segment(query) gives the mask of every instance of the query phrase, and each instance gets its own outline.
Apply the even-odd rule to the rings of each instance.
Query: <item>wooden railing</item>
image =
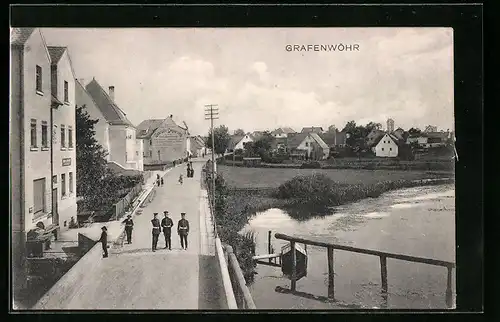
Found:
[[[317,246],[327,248],[328,270],[328,298],[335,299],[334,288],[334,250],[339,250],[377,256],[380,258],[382,290],[382,295],[385,302],[387,302],[388,283],[387,280],[387,259],[389,258],[406,261],[446,267],[447,271],[446,305],[450,308],[453,306],[453,300],[451,284],[452,284],[452,269],[455,268],[455,263],[433,259],[399,254],[373,250],[354,247],[310,240],[302,238],[294,237],[279,233],[275,233],[275,238],[288,241],[290,242],[292,258],[291,291],[296,292],[296,256],[295,247],[296,243],[301,243],[307,245]]]

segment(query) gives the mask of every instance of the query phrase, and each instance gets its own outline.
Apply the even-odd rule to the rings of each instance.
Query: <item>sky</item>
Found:
[[[395,127],[409,128],[433,125],[445,131],[454,127],[453,83],[453,30],[449,28],[176,28],[121,28],[111,29],[43,28],[43,33],[47,44],[68,47],[76,77],[87,83],[94,78],[106,89],[115,85],[115,101],[135,126],[146,119],[172,116],[176,122],[186,121],[192,135],[206,135],[210,122],[204,119],[204,104],[218,104],[219,118],[214,125],[225,124],[231,131],[241,128],[246,132],[289,126],[298,131],[307,126],[335,126],[341,130],[350,119],[363,125],[371,121],[382,123],[385,130],[387,118],[395,120]],[[314,45],[337,45],[336,50],[314,50]],[[303,45],[312,45],[309,51],[287,50],[287,45],[301,49]],[[340,51],[340,44],[351,45],[351,50]]]

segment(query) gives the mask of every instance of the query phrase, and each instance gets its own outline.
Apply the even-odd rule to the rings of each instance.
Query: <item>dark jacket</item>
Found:
[[[166,232],[171,232],[171,229],[173,226],[174,225],[172,219],[170,218],[163,218],[161,222],[161,227],[163,227],[163,231]]]
[[[178,229],[177,227],[178,234],[185,234],[189,233],[189,224],[188,220],[184,219],[180,219],[178,223]]]
[[[105,231],[104,230],[101,234],[101,236],[98,242],[100,242],[104,245],[108,244],[107,243],[107,232]]]
[[[134,224],[132,219],[125,219],[122,223],[126,224],[125,225],[125,228],[128,229],[132,229],[134,225]]]
[[[160,225],[160,221],[157,219],[153,219],[151,220],[153,228],[152,229],[152,233],[156,235],[160,234],[161,229]]]

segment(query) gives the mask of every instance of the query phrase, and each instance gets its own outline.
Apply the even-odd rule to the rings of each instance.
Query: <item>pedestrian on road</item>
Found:
[[[125,225],[125,230],[127,239],[127,243],[130,244],[132,243],[132,232],[134,224],[132,218],[131,220],[131,215],[127,215],[127,220],[126,218],[123,222]]]
[[[188,241],[187,239],[189,231],[189,223],[187,219],[185,219],[185,217],[186,213],[181,213],[181,218],[178,223],[178,233],[180,237],[180,240],[182,249],[187,250],[188,246]]]
[[[160,223],[160,222],[157,217],[158,213],[154,213],[154,217],[151,221],[152,223],[152,251],[155,252],[157,248],[158,238],[161,230]]]
[[[161,186],[163,186],[164,185],[164,181],[163,176],[160,180]]]
[[[107,236],[107,229],[104,225],[101,229],[102,229],[101,238],[100,236],[99,242],[101,242],[103,251],[103,258],[107,258],[108,257],[108,253]]]
[[[180,180],[178,180],[181,185],[183,184],[183,178],[182,174],[180,174],[179,179]]]
[[[161,222],[161,225],[163,229],[163,232],[165,240],[165,249],[167,249],[171,250],[171,227],[173,226],[173,222],[171,218],[169,218],[168,213],[168,211],[164,211],[164,217]]]
[[[161,183],[160,180],[160,179],[157,179],[156,183],[159,188]]]

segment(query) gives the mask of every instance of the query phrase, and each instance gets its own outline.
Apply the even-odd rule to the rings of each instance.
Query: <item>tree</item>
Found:
[[[234,131],[234,135],[240,136],[244,136],[245,134],[244,130],[240,128],[241,129],[238,129]]]
[[[214,128],[214,137],[215,153],[220,155],[224,154],[228,146],[230,139],[229,131],[227,127],[223,125],[218,126],[220,127]],[[211,129],[208,134],[208,137],[206,143],[208,148],[212,148],[212,134]]]
[[[346,132],[350,133],[354,132],[354,131],[356,127],[356,122],[352,120],[347,123],[342,131],[342,132]]]
[[[413,128],[413,127],[408,130],[409,135],[411,135],[412,136],[421,134],[421,130],[418,128]]]
[[[380,130],[382,129],[382,125],[381,123],[369,122],[365,127],[367,134],[371,132],[371,131],[375,129],[376,130]]]
[[[112,198],[116,195],[116,187],[109,185],[111,180],[106,180],[113,176],[111,171],[107,167],[107,162],[106,157],[108,153],[96,140],[94,126],[98,121],[91,118],[85,109],[85,105],[76,108],[76,152],[77,166],[76,170],[77,196],[82,197],[85,203],[84,208],[88,208],[89,204],[95,206],[107,199]]]
[[[268,132],[270,131],[265,131],[262,136],[260,136],[257,140],[253,142],[248,142],[245,146],[245,148],[250,156],[259,156],[263,159],[267,158],[269,155],[270,150],[274,139],[273,136]]]

